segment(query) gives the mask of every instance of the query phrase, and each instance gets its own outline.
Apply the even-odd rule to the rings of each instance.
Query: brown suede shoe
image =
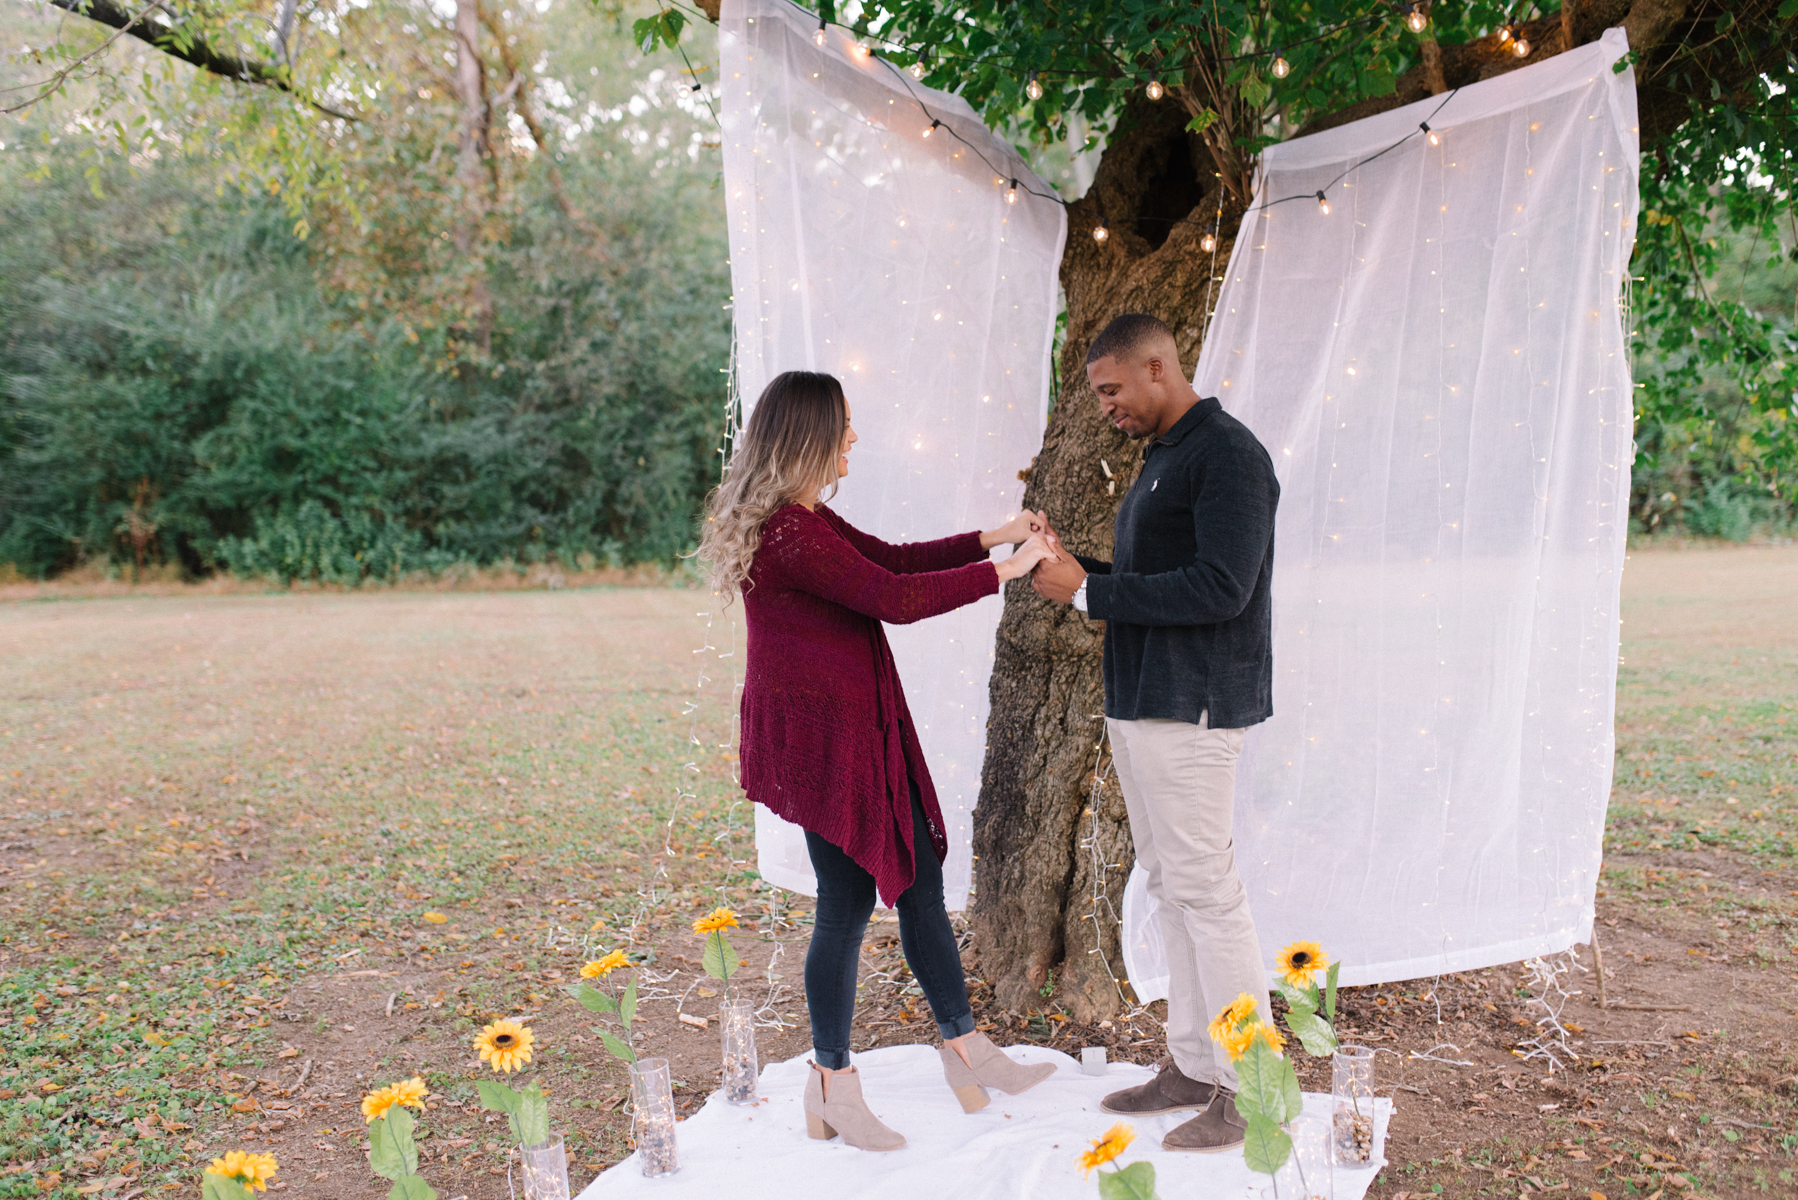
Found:
[[[1143,1084],[1106,1095],[1101,1104],[1102,1110],[1109,1113],[1134,1116],[1148,1116],[1182,1111],[1203,1109],[1212,1102],[1216,1089],[1214,1084],[1197,1082],[1185,1076],[1171,1060],[1165,1060],[1155,1078]]]
[[[1197,1116],[1172,1129],[1162,1140],[1164,1150],[1203,1153],[1226,1151],[1244,1145],[1247,1120],[1239,1114],[1234,1103],[1234,1093],[1219,1088],[1210,1104]]]

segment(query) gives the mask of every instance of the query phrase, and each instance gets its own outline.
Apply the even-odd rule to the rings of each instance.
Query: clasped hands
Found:
[[[1011,517],[1005,525],[981,535],[983,550],[1005,542],[1017,546],[1012,555],[996,565],[1000,581],[1005,582],[1030,573],[1034,590],[1047,599],[1060,603],[1069,603],[1088,574],[1061,543],[1044,512],[1026,510]]]

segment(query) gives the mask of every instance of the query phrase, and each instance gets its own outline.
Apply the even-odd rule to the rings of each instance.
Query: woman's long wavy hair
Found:
[[[837,461],[848,425],[846,400],[840,381],[830,374],[791,370],[775,377],[763,390],[730,459],[724,480],[711,494],[697,556],[708,564],[712,586],[728,602],[744,588],[768,516],[789,503],[834,495],[837,484]]]

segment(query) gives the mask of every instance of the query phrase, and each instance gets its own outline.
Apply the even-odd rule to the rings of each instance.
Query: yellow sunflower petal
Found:
[[[361,1103],[361,1110],[365,1118],[365,1124],[385,1116],[399,1099],[394,1086],[383,1087],[364,1096]]]
[[[720,906],[707,915],[694,922],[693,929],[697,934],[707,934],[729,928],[738,927],[737,915],[729,907]]]
[[[520,1069],[531,1061],[534,1035],[528,1026],[512,1020],[500,1020],[485,1026],[473,1042],[481,1060],[497,1072],[512,1072]]]
[[[392,1085],[391,1090],[395,1093],[396,1103],[423,1109],[425,1097],[429,1095],[426,1085],[421,1077],[414,1078]]]

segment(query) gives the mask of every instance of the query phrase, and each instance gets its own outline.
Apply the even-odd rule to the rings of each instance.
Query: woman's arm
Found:
[[[888,543],[857,529],[826,506],[820,505],[816,510],[861,556],[890,572],[901,575],[943,571],[986,559],[987,549],[982,543],[983,535],[971,532],[932,541],[896,544]]]

